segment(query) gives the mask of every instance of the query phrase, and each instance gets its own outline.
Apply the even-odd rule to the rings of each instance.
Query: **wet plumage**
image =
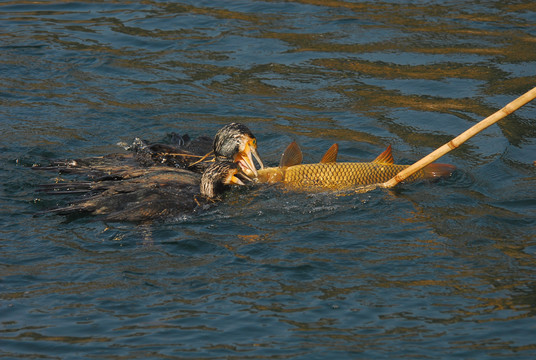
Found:
[[[96,182],[51,184],[41,188],[46,191],[58,194],[85,192],[87,196],[64,207],[57,208],[50,211],[58,214],[67,215],[83,213],[99,216],[108,221],[122,221],[139,222],[176,217],[193,212],[201,206],[213,203],[226,186],[235,182],[227,178],[234,176],[238,170],[236,164],[229,162],[214,162],[203,175],[182,169],[164,168],[148,168],[143,175],[119,181],[107,180]],[[200,192],[200,186],[205,186],[204,190]]]
[[[58,171],[63,174],[80,174],[94,180],[131,178],[139,175],[145,169],[151,167],[167,167],[187,169],[201,174],[209,165],[209,161],[213,160],[212,151],[213,138],[205,136],[192,140],[186,135],[181,136],[175,133],[170,133],[166,142],[159,142],[153,143],[137,138],[130,145],[122,144],[125,149],[129,150],[129,153],[115,153],[102,156],[78,159],[59,160],[53,161],[46,166],[37,166],[34,170],[49,170]]]
[[[55,213],[67,215],[81,213],[101,216],[104,220],[115,221],[128,221],[141,222],[174,217],[193,212],[201,206],[212,203],[217,200],[226,187],[234,184],[243,185],[249,178],[244,174],[244,170],[251,172],[251,165],[255,169],[250,154],[256,154],[256,140],[252,133],[244,125],[233,123],[222,128],[211,141],[214,145],[215,159],[204,164],[202,173],[198,168],[192,169],[191,163],[183,169],[175,164],[150,163],[145,167],[137,161],[135,156],[124,156],[116,153],[105,157],[57,162],[41,169],[52,170],[85,175],[90,181],[67,182],[42,185],[40,189],[48,193],[61,194],[69,194],[84,193],[83,197],[66,206],[50,210]],[[248,153],[240,153],[247,148]],[[221,147],[228,149],[222,152]],[[134,153],[138,154],[139,148]]]

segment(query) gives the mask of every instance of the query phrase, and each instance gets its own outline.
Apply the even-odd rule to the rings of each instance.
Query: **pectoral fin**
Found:
[[[282,155],[279,167],[281,168],[293,166],[298,165],[302,163],[303,157],[302,152],[298,144],[294,140],[286,149]]]
[[[337,158],[338,152],[338,144],[336,143],[329,148],[323,156],[320,162],[321,163],[335,163]]]
[[[377,163],[386,164],[394,164],[394,160],[392,154],[392,150],[391,145],[389,145],[386,150],[379,155],[373,162]]]

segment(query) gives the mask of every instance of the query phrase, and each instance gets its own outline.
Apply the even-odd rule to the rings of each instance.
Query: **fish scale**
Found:
[[[274,183],[281,182],[291,186],[300,188],[313,187],[340,189],[356,186],[365,186],[383,183],[391,179],[403,170],[409,167],[409,165],[398,165],[394,163],[390,146],[375,159],[371,162],[336,162],[338,145],[334,144],[324,155],[320,163],[308,164],[301,164],[303,157],[298,144],[293,141],[287,148],[282,156],[279,167],[265,168],[259,170],[255,181],[262,183]],[[406,181],[413,181],[421,179],[431,179],[450,176],[455,169],[454,165],[433,163],[426,166],[422,169],[406,179]]]
[[[327,163],[305,164],[288,167],[284,173],[284,177],[283,182],[299,186],[317,186],[333,188],[338,188],[359,185],[368,185],[386,182],[408,166],[409,165],[384,164],[369,162],[363,162],[361,163]],[[416,180],[424,177],[424,172],[420,171],[412,176],[408,181]]]

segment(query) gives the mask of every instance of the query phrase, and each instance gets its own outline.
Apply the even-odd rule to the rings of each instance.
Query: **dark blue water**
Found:
[[[72,221],[42,211],[70,200],[35,192],[37,184],[54,182],[59,174],[30,171],[31,166],[59,158],[77,158],[123,151],[116,143],[132,141],[136,136],[156,141],[171,132],[212,135],[224,124],[237,120],[248,125],[258,138],[260,152],[266,164],[275,165],[288,142],[298,140],[308,162],[316,162],[333,142],[340,143],[339,161],[369,161],[392,143],[397,163],[412,163],[536,85],[536,7],[532,1],[461,1],[383,2],[306,0],[293,2],[252,1],[4,2],[0,5],[0,164],[0,356],[6,358],[74,359],[219,358],[252,359],[535,358],[536,345],[536,104],[529,104],[441,159],[458,167],[452,178],[435,183],[405,184],[392,191],[378,189],[367,193],[297,193],[276,187],[239,189],[227,194],[224,201],[208,211],[152,225],[106,223],[86,216]]]

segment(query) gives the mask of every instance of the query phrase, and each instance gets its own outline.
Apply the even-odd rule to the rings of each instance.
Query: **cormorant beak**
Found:
[[[260,167],[260,169],[264,169],[264,166],[259,154],[258,153],[255,144],[255,147],[251,150],[253,155],[258,163]]]
[[[238,168],[238,169],[230,173],[229,176],[226,181],[226,184],[245,185],[246,182],[252,182],[253,180],[245,174],[242,172],[240,168]]]
[[[248,176],[257,177],[258,173],[256,168],[253,162],[253,156],[259,164],[262,170],[264,166],[257,151],[256,139],[250,139],[245,145],[243,150],[238,153],[234,161],[237,162],[244,174]]]
[[[253,179],[248,176],[241,171],[241,169],[239,169],[239,170],[235,175],[234,177],[237,179],[237,183],[235,184],[244,185],[247,183],[253,182]]]
[[[233,175],[230,179],[229,183],[231,184],[240,185],[245,185],[244,182],[241,181],[238,177],[234,176]]]

